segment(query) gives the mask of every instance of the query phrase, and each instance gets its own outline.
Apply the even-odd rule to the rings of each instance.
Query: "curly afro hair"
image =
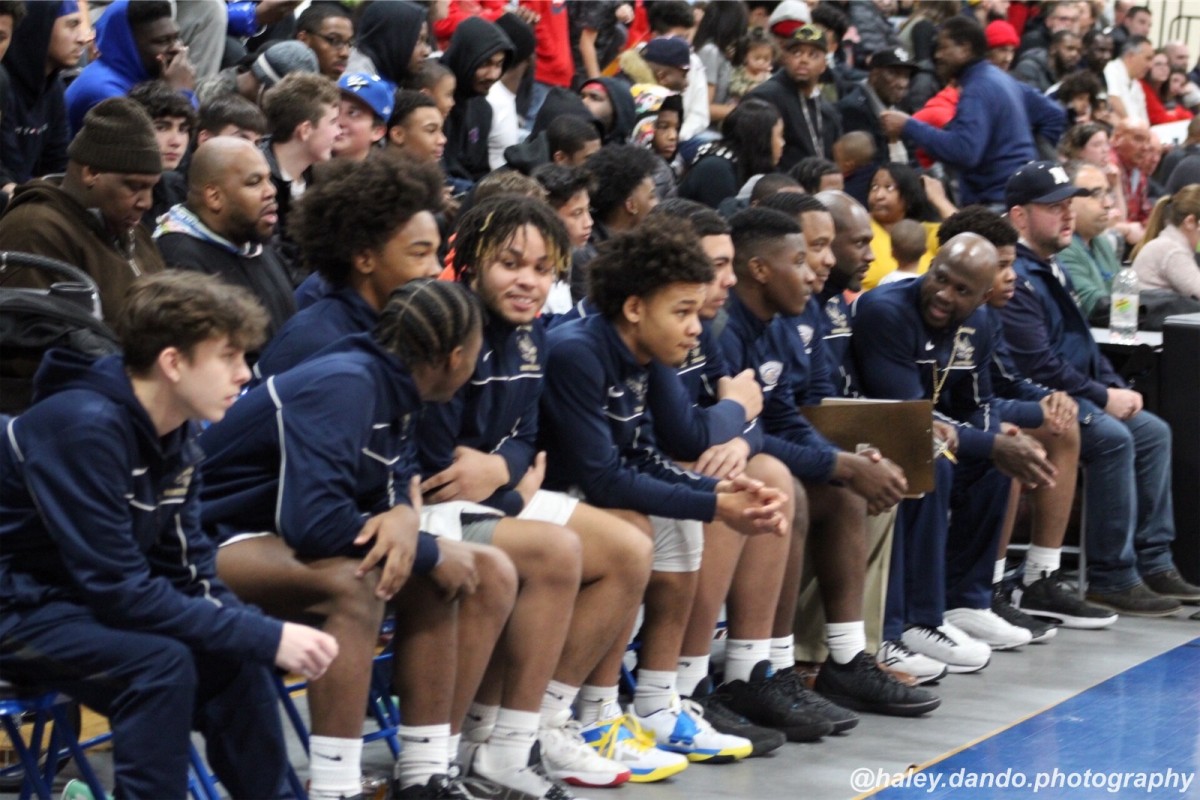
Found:
[[[607,220],[617,207],[623,204],[645,179],[653,175],[657,165],[657,157],[648,150],[631,145],[610,145],[604,147],[589,157],[585,165],[588,171],[595,177],[596,185],[590,197],[591,206],[599,220]]]
[[[588,296],[607,319],[614,320],[620,316],[625,302],[629,297],[648,297],[669,285],[677,283],[710,283],[715,276],[711,261],[700,247],[696,236],[689,226],[681,226],[673,219],[645,222],[633,230],[613,237],[600,245],[598,254],[588,265]]]
[[[463,215],[456,228],[454,268],[457,280],[467,282],[473,279],[481,267],[493,263],[518,231],[526,225],[531,225],[539,231],[544,241],[548,260],[554,267],[557,274],[562,275],[569,265],[571,250],[570,239],[563,224],[555,212],[544,201],[510,194],[491,197],[475,206]]]
[[[325,179],[308,189],[297,205],[289,228],[300,245],[304,264],[337,288],[346,285],[351,277],[355,256],[367,251],[378,250],[417,214],[423,211],[437,213],[442,207],[442,175],[436,165],[420,163],[399,155],[382,155],[360,162],[332,163]]]

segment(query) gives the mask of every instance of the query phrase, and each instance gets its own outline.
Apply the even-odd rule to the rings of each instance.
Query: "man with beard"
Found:
[[[201,145],[194,154],[190,171],[187,202],[172,207],[156,233],[159,248],[168,266],[219,275],[229,282],[248,288],[269,312],[268,338],[273,335],[295,311],[287,276],[274,246],[268,243],[278,220],[275,188],[264,156],[253,144],[236,137],[217,137]]]
[[[861,130],[869,133],[875,138],[876,152],[881,155],[887,152],[887,160],[902,163],[909,162],[907,151],[898,137],[889,137],[885,135],[879,120],[879,113],[884,110],[896,108],[907,94],[910,82],[918,67],[909,54],[902,48],[875,53],[869,62],[870,71],[866,80],[849,91],[837,105],[845,132]]]
[[[102,53],[98,59],[88,64],[65,92],[71,131],[78,131],[88,110],[105,98],[127,94],[135,84],[160,77],[176,89],[190,94],[195,84],[195,70],[187,56],[187,48],[182,44],[178,25],[172,17],[171,4],[160,0],[133,3],[128,0],[117,0],[106,11],[96,26],[96,47]]]
[[[1060,30],[1052,35],[1048,49],[1036,48],[1023,55],[1012,70],[1011,74],[1019,80],[1036,88],[1043,93],[1059,82],[1068,74],[1075,70],[1080,61],[1082,50],[1081,40],[1075,32],[1070,30]]]
[[[904,134],[933,157],[960,173],[960,203],[965,204],[978,202],[999,204],[1002,200],[1005,180],[1022,165],[1038,157],[1033,131],[1037,130],[1055,143],[1065,124],[1065,112],[1042,96],[1036,100],[986,59],[987,43],[983,29],[972,18],[954,17],[943,24],[938,32],[935,59],[943,80],[956,79],[962,89],[954,118],[941,130],[897,111],[884,111],[879,116],[889,139]]]

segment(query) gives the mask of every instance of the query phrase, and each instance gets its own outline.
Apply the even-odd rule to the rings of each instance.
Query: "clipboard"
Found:
[[[825,398],[821,405],[801,407],[800,411],[813,427],[831,442],[847,452],[855,453],[860,444],[869,444],[903,469],[908,482],[910,496],[919,496],[934,490],[932,404],[929,400],[898,401],[849,398]]]

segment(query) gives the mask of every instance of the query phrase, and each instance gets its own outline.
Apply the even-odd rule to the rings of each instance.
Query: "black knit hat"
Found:
[[[162,172],[162,161],[151,118],[138,102],[125,97],[114,97],[100,102],[86,113],[82,127],[72,141],[68,149],[69,160],[91,167],[97,171],[130,174],[158,174]]]

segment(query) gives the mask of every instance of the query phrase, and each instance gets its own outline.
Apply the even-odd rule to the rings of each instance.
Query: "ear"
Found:
[[[177,348],[172,346],[166,348],[160,352],[156,360],[156,363],[161,373],[172,383],[177,383],[182,377],[181,365],[185,360],[183,353]]]
[[[391,144],[401,148],[405,145],[406,133],[402,125],[395,125],[387,132],[387,136]]]
[[[84,185],[89,189],[93,188],[100,174],[100,171],[88,165],[82,165],[81,176]]]
[[[567,165],[570,160],[569,156],[563,151],[559,150],[554,152],[552,155],[552,162],[559,165]]]
[[[197,148],[213,137],[210,131],[202,129],[198,131],[196,145],[197,143]]]
[[[224,194],[218,185],[210,183],[204,186],[202,190],[202,196],[205,207],[215,213],[219,213],[223,210],[224,204]]]
[[[644,304],[641,297],[635,295],[627,298],[623,304],[622,308],[623,314],[627,321],[634,324],[638,324],[643,316],[644,310]]]
[[[466,356],[466,352],[463,345],[459,345],[454,348],[447,357],[445,368],[447,374],[452,374],[461,369],[464,360]]]
[[[762,285],[766,284],[769,280],[771,269],[769,264],[764,260],[757,256],[753,256],[748,260],[746,272],[749,279],[755,283]]]
[[[372,126],[371,141],[372,144],[376,144],[382,140],[387,134],[387,129],[385,125],[381,123],[378,123]]]
[[[373,273],[377,265],[375,252],[369,249],[367,249],[352,255],[352,265],[355,271],[363,275],[369,275]]]
[[[637,217],[638,215],[637,205],[631,193],[624,201],[623,206],[626,212],[633,217]]]
[[[303,142],[309,138],[313,129],[313,123],[309,120],[304,120],[295,129],[293,137],[297,140]]]

